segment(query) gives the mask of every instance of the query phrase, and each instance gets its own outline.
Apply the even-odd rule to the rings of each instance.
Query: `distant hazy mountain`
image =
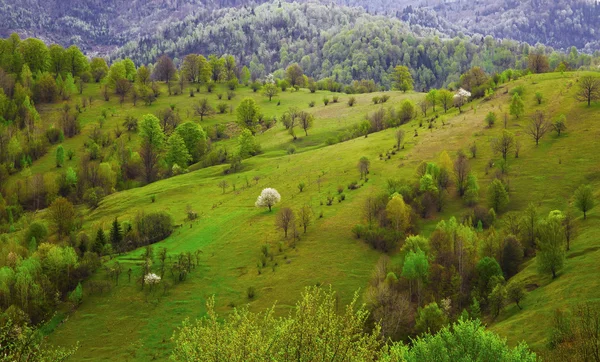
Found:
[[[491,35],[497,38],[508,38],[533,44],[540,43],[559,49],[567,49],[572,46],[588,52],[600,50],[600,0],[374,0],[296,0],[300,2],[319,2],[334,6],[363,7],[367,12],[396,17],[413,25],[433,28],[452,37],[459,33]],[[0,35],[6,36],[15,30],[23,36],[35,36],[43,39],[49,43],[76,44],[89,52],[107,54],[129,41],[153,36],[171,28],[171,24],[184,20],[188,16],[208,19],[215,10],[232,7],[253,7],[269,0],[63,0],[0,0]]]
[[[459,31],[472,34],[492,35],[497,38],[507,38],[527,42],[533,45],[540,43],[559,49],[567,49],[573,46],[591,53],[600,49],[600,0],[399,0],[340,0],[336,3],[352,6],[361,6],[369,11],[396,16],[411,23],[434,28],[446,33],[453,34]]]
[[[215,9],[260,3],[266,1],[230,0],[16,0],[0,0],[0,35],[5,37],[14,31],[24,36],[34,36],[42,39],[49,43],[59,43],[63,45],[76,44],[87,51],[94,50],[103,53],[130,40],[141,36],[154,34],[162,27],[174,21],[180,20],[191,14],[211,11]]]

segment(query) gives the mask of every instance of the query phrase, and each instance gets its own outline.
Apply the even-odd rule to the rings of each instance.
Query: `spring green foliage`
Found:
[[[207,301],[207,316],[194,323],[186,321],[173,337],[175,347],[171,357],[175,361],[187,361],[191,360],[208,361],[217,355],[222,358],[238,361],[288,360],[295,359],[310,361],[322,358],[335,361],[349,360],[374,361],[381,344],[378,334],[378,328],[369,334],[362,331],[369,313],[362,307],[357,305],[357,294],[351,303],[340,313],[336,310],[336,300],[334,292],[313,287],[307,289],[290,314],[282,318],[276,318],[272,308],[262,313],[252,313],[246,308],[237,309],[221,323],[215,311],[214,299]]]
[[[434,89],[432,89],[427,93],[426,98],[427,102],[432,106],[434,113],[436,110],[436,105],[437,105],[439,101],[439,97],[438,90]]]
[[[557,136],[559,136],[560,137],[562,133],[566,131],[567,128],[566,123],[566,117],[563,113],[554,121],[553,125],[553,129],[557,132]]]
[[[237,118],[238,125],[243,128],[249,129],[254,134],[256,127],[258,123],[258,118],[260,114],[260,110],[254,99],[250,98],[245,98],[240,104],[236,110]]]
[[[466,184],[464,199],[467,205],[472,205],[476,204],[479,200],[479,186],[477,178],[474,173],[469,173]]]
[[[509,196],[504,185],[500,179],[494,179],[488,188],[487,194],[488,196],[488,205],[492,208],[498,213],[502,211],[507,205],[509,201]]]
[[[536,256],[538,271],[541,273],[551,273],[553,279],[557,277],[557,273],[563,268],[565,259],[566,241],[565,236],[560,217],[555,216],[551,214],[547,219],[541,222],[539,227],[540,233],[538,241],[538,245],[539,251]]]
[[[69,294],[69,300],[74,306],[78,306],[82,302],[83,296],[83,289],[81,285],[81,283],[78,283],[76,288]]]
[[[418,309],[418,315],[416,321],[416,329],[421,333],[429,333],[433,334],[437,332],[445,326],[447,322],[447,317],[444,311],[440,308],[436,302],[433,302],[421,308]]]
[[[487,296],[493,289],[497,283],[497,278],[503,278],[503,273],[498,263],[495,259],[488,257],[484,257],[477,263],[476,268],[478,283],[479,295],[483,296]]]
[[[512,281],[507,284],[506,291],[508,300],[515,303],[519,309],[522,309],[520,303],[525,299],[526,295],[525,287],[523,281]]]
[[[401,275],[405,278],[412,282],[416,280],[417,288],[417,294],[420,301],[421,296],[421,284],[427,276],[429,268],[429,263],[426,255],[424,251],[419,249],[415,251],[409,251],[405,256]]]
[[[57,147],[56,154],[56,167],[61,167],[64,165],[65,159],[65,153],[64,149],[62,145],[60,145]]]
[[[514,117],[518,119],[523,115],[525,111],[524,106],[525,108],[524,103],[520,96],[518,92],[515,92],[513,96],[512,97],[510,105],[510,114]]]
[[[255,137],[250,130],[244,129],[238,137],[238,153],[242,158],[246,158],[257,155],[260,151],[260,146],[257,141]]]
[[[275,84],[271,83],[268,83],[263,86],[263,95],[264,95],[269,98],[269,101],[271,101],[273,97],[275,97],[278,93],[279,95],[279,89]]]
[[[189,121],[181,124],[177,126],[176,131],[183,140],[187,149],[187,151],[191,157],[191,162],[197,162],[200,158],[206,152],[207,144],[207,137],[206,133],[201,126],[193,122]]]
[[[447,113],[450,108],[452,108],[453,104],[454,94],[446,89],[442,89],[438,91],[438,98],[439,102],[442,106],[444,108],[444,112]]]
[[[595,206],[595,202],[594,198],[593,191],[590,185],[581,185],[575,192],[574,197],[574,201],[575,205],[584,215],[584,219],[587,219],[587,212]]]
[[[140,155],[142,158],[145,170],[146,180],[149,182],[153,181],[156,177],[158,160],[164,147],[165,136],[161,128],[159,119],[153,115],[149,114],[143,116],[139,125],[141,142]]]
[[[406,92],[413,89],[413,79],[407,66],[396,66],[392,75],[392,77],[395,89],[397,89],[403,92]]]
[[[39,332],[28,325],[22,325],[16,324],[13,320],[9,319],[4,321],[0,326],[0,341],[2,341],[2,350],[1,361],[19,361],[54,362],[60,362],[68,360],[78,348],[76,347],[69,349],[58,349],[48,348],[44,342],[43,336]]]
[[[503,309],[506,303],[507,295],[506,287],[501,283],[497,283],[492,290],[488,297],[488,302],[490,306],[492,313],[494,317],[498,317],[498,316]]]
[[[420,310],[422,328],[439,333],[424,335],[415,339],[410,347],[398,341],[386,347],[378,335],[380,328],[377,324],[372,332],[365,332],[364,328],[368,315],[364,307],[358,307],[356,295],[349,305],[337,313],[335,293],[312,287],[307,289],[290,314],[282,318],[275,318],[273,308],[261,313],[252,313],[246,308],[235,309],[222,323],[214,308],[214,299],[207,301],[208,312],[204,318],[195,322],[185,321],[172,338],[176,346],[170,358],[175,361],[195,360],[212,361],[216,356],[234,361],[297,360],[305,361],[326,359],[333,361],[405,361],[410,362],[435,360],[441,355],[451,360],[473,360],[523,362],[535,362],[537,358],[524,342],[514,349],[509,348],[504,340],[486,330],[478,320],[460,320],[452,326],[443,326],[444,313],[434,302]]]
[[[187,168],[188,164],[192,159],[189,153],[185,142],[183,138],[181,137],[179,132],[174,132],[169,138],[167,142],[166,149],[166,155],[165,159],[167,163],[169,168],[173,168],[174,165],[177,165],[183,169]]]
[[[496,113],[492,112],[489,112],[486,116],[485,118],[485,122],[488,128],[492,128],[496,122],[497,120],[497,118]]]
[[[406,123],[413,119],[415,116],[415,103],[409,100],[406,100],[401,103],[398,113],[398,116],[401,123],[402,124]]]

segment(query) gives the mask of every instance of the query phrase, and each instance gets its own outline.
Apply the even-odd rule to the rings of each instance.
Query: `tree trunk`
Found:
[[[516,304],[521,311],[522,309],[522,308],[519,303],[520,302],[516,302]]]

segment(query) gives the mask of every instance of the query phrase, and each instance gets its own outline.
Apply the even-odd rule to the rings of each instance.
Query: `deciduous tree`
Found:
[[[403,92],[406,92],[413,89],[414,82],[411,74],[407,66],[396,66],[391,76],[394,84],[395,88]]]
[[[311,208],[309,205],[305,204],[298,211],[298,219],[299,227],[300,225],[303,229],[305,234],[307,230],[307,228],[312,222],[313,217],[313,213]]]
[[[492,150],[496,153],[500,153],[505,161],[508,154],[515,146],[515,138],[513,133],[505,129],[504,129],[501,136],[492,140]]]
[[[141,139],[140,155],[143,161],[145,173],[146,182],[151,182],[155,180],[157,175],[159,159],[164,147],[164,142],[165,136],[161,128],[159,119],[153,115],[149,114],[143,116],[139,126],[140,130],[139,134]]]
[[[269,101],[271,101],[273,97],[277,95],[279,93],[279,89],[275,84],[271,83],[268,83],[263,86],[263,95],[264,95],[269,98]]]
[[[202,98],[193,106],[195,115],[200,116],[200,121],[202,122],[204,118],[205,117],[209,116],[215,113],[215,112],[212,106],[211,107],[207,98]]]
[[[277,214],[276,221],[276,226],[284,231],[284,237],[287,238],[287,234],[289,229],[295,221],[295,214],[292,209],[288,207],[283,207],[285,208],[281,208]]]
[[[556,278],[557,274],[563,267],[566,253],[565,242],[565,235],[562,227],[560,218],[550,215],[547,219],[542,222],[540,226],[540,235],[538,244],[539,250],[536,257],[538,271],[541,273],[551,273],[553,279]]]
[[[518,119],[519,118],[524,114],[524,104],[521,98],[517,92],[515,92],[511,100],[510,107],[510,114],[514,117]]]
[[[253,98],[245,98],[240,104],[236,110],[237,116],[237,120],[238,124],[241,128],[245,128],[250,130],[254,134],[256,131],[256,127],[258,123],[258,119],[260,114],[260,110]]]
[[[178,132],[174,132],[169,138],[167,142],[165,160],[169,168],[172,169],[174,165],[177,165],[183,169],[187,168],[189,162],[192,158],[189,153],[184,140]]]
[[[273,206],[277,203],[281,201],[281,197],[279,193],[275,189],[271,188],[264,188],[255,203],[255,207],[268,207],[270,212]]]
[[[545,134],[551,130],[552,126],[546,119],[545,114],[541,111],[538,110],[532,115],[530,120],[525,131],[536,143],[536,147],[539,145],[539,141]]]
[[[454,99],[454,94],[446,89],[442,89],[438,91],[438,99],[440,103],[443,107],[445,113],[452,107]]]
[[[72,230],[74,223],[76,213],[73,204],[63,197],[59,197],[53,201],[49,208],[49,214],[52,221],[58,233],[59,237],[66,236]]]
[[[362,157],[361,157],[357,166],[360,173],[361,180],[362,178],[366,178],[369,172],[370,163],[369,159],[365,156],[364,156]]]
[[[507,294],[507,298],[516,304],[519,309],[522,310],[522,307],[520,306],[520,302],[525,299],[526,295],[524,283],[521,281],[512,281],[507,285],[506,290]]]
[[[470,165],[468,161],[467,157],[461,149],[457,154],[457,158],[454,162],[454,173],[456,181],[456,186],[460,197],[463,197],[465,193],[467,184],[467,179],[470,172]]]
[[[488,188],[488,200],[489,206],[495,210],[498,213],[502,211],[505,208],[509,201],[509,196],[503,183],[498,179],[494,179]]]
[[[590,185],[582,185],[575,191],[574,198],[575,206],[581,211],[583,212],[584,216],[584,220],[587,219],[587,212],[595,206],[595,202],[594,198],[593,191]]]
[[[547,73],[550,69],[548,58],[546,55],[539,53],[530,53],[528,59],[528,66],[532,73]]]
[[[587,105],[590,106],[592,102],[600,99],[600,77],[589,75],[581,77],[578,83],[578,88],[576,98],[580,101],[587,102]]]
[[[302,69],[297,63],[292,63],[286,70],[286,78],[290,85],[292,87],[296,88],[304,85],[304,73]]]

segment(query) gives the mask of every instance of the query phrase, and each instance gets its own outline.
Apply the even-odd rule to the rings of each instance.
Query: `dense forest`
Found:
[[[410,0],[396,1],[332,0],[311,1],[301,0],[296,3],[321,4],[337,9],[344,7],[358,7],[369,13],[398,18],[408,24],[436,30],[448,37],[479,34],[490,35],[499,39],[511,39],[532,44],[538,43],[558,49],[567,50],[572,47],[591,54],[599,49],[596,31],[599,27],[599,17],[600,7],[596,1],[579,0],[575,1],[530,0],[526,1],[470,1]],[[7,36],[14,30],[25,36],[34,36],[66,46],[74,43],[90,54],[108,55],[119,47],[132,40],[156,36],[173,24],[190,17],[199,17],[199,22],[205,25],[217,25],[214,20],[221,9],[251,9],[267,1],[261,0],[166,0],[144,2],[115,0],[96,2],[87,1],[81,2],[62,1],[15,3],[3,0],[0,7],[0,15],[4,20],[0,27],[0,35]]]
[[[460,32],[467,34],[480,34],[489,35],[502,39],[512,39],[533,44],[539,43],[558,49],[566,50],[572,47],[591,53],[599,50],[597,31],[599,25],[600,5],[599,1],[579,0],[539,0],[519,1],[509,0],[495,1],[491,0],[477,1],[449,1],[433,0],[393,1],[381,0],[375,1],[353,0],[340,0],[336,3],[351,6],[359,6],[371,13],[383,14],[397,17],[411,24],[436,29],[453,37]]]
[[[203,16],[192,16],[179,23],[175,23],[164,29],[159,35],[132,42],[124,46],[116,53],[116,57],[129,57],[139,63],[150,63],[164,52],[175,58],[176,63],[187,53],[213,54],[232,54],[243,64],[248,65],[255,77],[263,77],[272,72],[277,75],[290,64],[298,62],[306,74],[317,79],[332,77],[335,81],[347,84],[354,80],[371,79],[389,89],[392,83],[387,74],[397,65],[405,65],[411,69],[416,89],[422,90],[449,85],[458,81],[460,75],[473,66],[479,66],[489,73],[499,72],[508,68],[524,69],[528,66],[527,59],[530,52],[542,52],[551,56],[551,66],[553,70],[561,61],[567,60],[571,68],[591,65],[591,57],[575,52],[568,57],[546,48],[533,48],[526,44],[506,40],[500,41],[490,37],[477,36],[446,39],[431,29],[417,27],[409,28],[405,23],[380,16],[370,15],[359,9],[291,3],[263,4],[253,9],[230,9],[217,12],[207,18]]]

